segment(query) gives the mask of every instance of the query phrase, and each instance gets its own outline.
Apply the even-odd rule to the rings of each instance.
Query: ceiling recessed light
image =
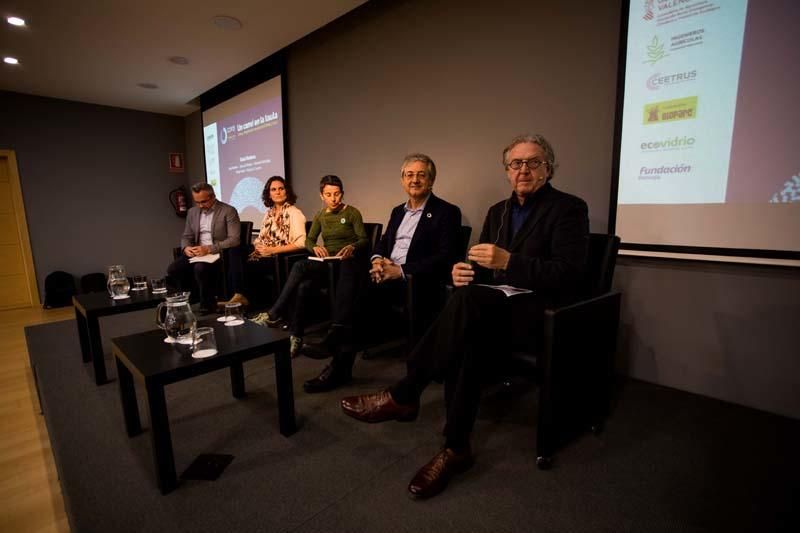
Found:
[[[25,20],[21,18],[13,16],[9,16],[8,18],[7,16],[7,22],[12,25],[17,26],[25,26]]]
[[[153,83],[143,82],[137,84],[138,87],[146,89],[157,89],[158,87],[159,86]]]
[[[17,65],[20,63],[19,62],[16,58],[6,56],[8,57],[4,57],[3,61],[7,64],[13,65]]]
[[[214,25],[221,29],[228,30],[238,30],[242,28],[242,22],[235,18],[230,16],[224,15],[218,15],[213,18]]]
[[[189,63],[189,59],[185,57],[181,56],[173,56],[168,58],[168,60],[172,63],[179,65],[188,65]]]

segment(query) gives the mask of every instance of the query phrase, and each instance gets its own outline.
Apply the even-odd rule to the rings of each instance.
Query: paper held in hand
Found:
[[[323,257],[312,256],[314,255],[308,257],[309,260],[317,261],[321,262],[335,260],[341,260],[344,258],[340,256],[329,256],[322,258]]]
[[[482,286],[491,288],[502,292],[508,297],[521,294],[528,294],[533,293],[533,291],[526,289],[515,287],[508,285],[494,285],[476,284],[476,286]]]
[[[202,262],[209,263],[214,263],[220,258],[220,254],[209,254],[202,256],[197,256],[189,258],[189,262],[192,263]]]

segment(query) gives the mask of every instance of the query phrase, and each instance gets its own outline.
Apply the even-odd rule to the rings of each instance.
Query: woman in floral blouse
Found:
[[[306,232],[305,228],[306,218],[299,208],[293,205],[296,200],[296,195],[281,176],[273,176],[268,179],[262,193],[262,200],[267,208],[259,234],[253,241],[254,247],[245,264],[245,292],[251,296],[263,292],[265,275],[274,271],[274,256],[280,253],[296,251],[305,249]],[[247,297],[237,294],[228,302],[219,302],[221,304],[237,302],[245,305],[249,304]]]

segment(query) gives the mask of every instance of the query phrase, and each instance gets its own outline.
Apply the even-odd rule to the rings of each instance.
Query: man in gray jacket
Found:
[[[239,248],[241,227],[239,217],[235,208],[216,199],[213,188],[208,183],[199,183],[192,186],[192,197],[196,206],[189,209],[185,227],[181,240],[182,255],[170,264],[167,273],[176,283],[180,290],[189,288],[189,273],[193,275],[199,289],[201,312],[211,312],[215,306],[215,281],[220,263],[219,258],[213,259],[214,254],[225,254],[226,268],[230,293],[240,295],[243,275],[241,252]],[[195,257],[194,263],[189,261]]]

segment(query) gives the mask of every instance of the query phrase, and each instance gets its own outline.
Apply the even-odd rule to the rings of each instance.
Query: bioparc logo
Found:
[[[653,11],[655,0],[645,0],[644,5],[645,13],[642,18],[647,21],[653,20],[654,16],[654,9]]]
[[[691,96],[683,98],[656,102],[645,105],[643,111],[643,124],[648,125],[665,122],[669,122],[694,119],[697,115],[697,96]]]
[[[640,143],[640,148],[642,152],[654,152],[689,149],[693,148],[696,141],[695,137],[691,136],[673,136],[675,137],[652,140],[646,140]]]
[[[658,90],[661,88],[687,82],[695,81],[697,78],[697,70],[691,70],[691,71],[667,74],[657,73],[654,74],[647,79],[646,85],[649,90]]]

